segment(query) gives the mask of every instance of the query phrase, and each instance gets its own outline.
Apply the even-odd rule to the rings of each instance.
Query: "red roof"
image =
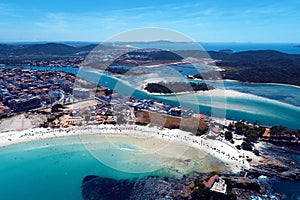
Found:
[[[102,88],[98,88],[98,90],[103,91],[107,90],[107,88],[101,87]]]
[[[97,115],[99,115],[103,112],[101,110],[97,110],[96,114],[97,112]]]
[[[199,114],[198,117],[199,120],[203,120],[203,119],[207,118],[207,116],[203,114]]]
[[[270,128],[266,128],[264,133],[263,136],[264,137],[270,137],[270,133],[268,132],[270,132]]]
[[[106,119],[99,117],[101,118],[97,118],[97,121],[104,121]]]
[[[219,179],[219,176],[217,175],[215,175],[211,177],[207,182],[205,180],[203,183],[206,187],[211,188],[216,180],[217,179]]]
[[[37,89],[33,90],[33,93],[41,93],[43,91],[40,89]]]

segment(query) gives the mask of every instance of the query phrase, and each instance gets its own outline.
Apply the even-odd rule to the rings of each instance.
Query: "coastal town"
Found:
[[[274,136],[274,127],[258,125],[243,121],[237,121],[215,118],[182,107],[148,99],[138,99],[132,96],[123,96],[109,89],[99,85],[95,88],[89,82],[79,79],[81,87],[77,88],[74,83],[76,78],[74,74],[60,71],[50,71],[32,70],[21,68],[8,68],[2,67],[0,79],[1,119],[0,126],[6,119],[15,121],[18,116],[26,114],[28,118],[36,116],[43,120],[29,129],[14,131],[14,126],[10,131],[1,133],[0,147],[27,141],[31,141],[42,138],[74,136],[85,134],[100,134],[109,135],[114,133],[119,134],[126,134],[132,130],[132,136],[155,137],[172,142],[184,143],[190,147],[198,149],[211,155],[224,162],[224,169],[237,174],[246,180],[247,174],[257,174],[257,171],[253,171],[253,166],[259,168],[268,163],[275,163],[261,155],[259,141],[282,140],[298,143],[298,137],[294,134],[289,134]],[[226,195],[229,191],[226,182],[217,174],[202,182],[208,190]],[[279,167],[285,174],[290,173],[291,177],[298,176],[299,172],[289,172],[290,169],[280,162],[273,166]],[[277,174],[276,168],[268,168],[268,174]],[[177,169],[172,169],[177,173],[184,173]],[[183,161],[188,165],[190,161]],[[225,174],[224,170],[218,173]]]
[[[111,1],[74,1],[0,0],[0,200],[300,200],[300,25],[300,0],[278,1],[271,0],[237,1],[181,0],[147,1],[136,0],[128,1],[115,0]]]
[[[40,108],[44,108],[56,102],[66,103],[70,101],[70,94],[75,79],[74,75],[63,72],[49,72],[16,68],[0,68],[0,98],[2,104],[0,108],[0,117],[10,116],[12,113],[16,113],[30,110]]]

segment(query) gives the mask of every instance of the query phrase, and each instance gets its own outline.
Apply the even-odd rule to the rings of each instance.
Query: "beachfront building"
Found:
[[[212,191],[214,191],[220,193],[226,194],[227,186],[225,182],[225,180],[224,180],[220,177],[217,175],[215,175],[211,177],[210,178],[208,181],[204,181],[203,184]]]

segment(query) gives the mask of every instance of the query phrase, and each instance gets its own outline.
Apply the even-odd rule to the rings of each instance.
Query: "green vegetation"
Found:
[[[293,134],[296,138],[300,139],[300,130],[293,130],[286,128],[288,127],[280,126],[275,126],[270,129],[270,133],[271,137],[288,136],[293,136]]]
[[[153,61],[158,61],[157,64],[168,63],[171,61],[173,62],[176,61],[182,61],[183,57],[182,57],[178,55],[173,52],[164,50],[153,50],[149,51],[149,50],[146,51],[142,49],[131,49],[133,50],[120,56],[116,59],[110,64],[116,66],[120,65],[124,65],[124,64],[132,66],[137,66],[143,64],[147,64],[155,62]],[[127,62],[130,61],[129,63]]]
[[[196,91],[200,91],[211,90],[215,88],[204,83],[197,83],[179,82],[160,82],[156,83],[148,83],[144,89],[151,93],[161,93],[168,94],[182,92]]]
[[[201,183],[202,184],[197,185],[197,189],[194,189],[192,193],[191,194],[192,199],[204,199],[202,200],[206,199],[210,199],[211,198],[211,194],[210,190],[206,187],[205,186],[205,185]]]
[[[108,90],[105,90],[105,95],[108,96],[113,94],[113,90],[109,89],[106,89]]]
[[[237,122],[237,124],[236,122],[234,126],[235,128],[235,133],[240,135],[244,135],[245,132],[248,128],[248,126],[242,122]]]
[[[250,140],[250,142],[256,142],[259,138],[260,132],[252,128],[251,128],[247,130],[244,134],[246,138]]]
[[[240,150],[242,149],[248,151],[253,151],[254,154],[259,155],[259,152],[253,148],[253,143],[257,142],[260,137],[261,137],[265,130],[265,128],[256,125],[252,125],[247,122],[241,121],[230,125],[230,129],[235,131],[236,134],[243,135],[245,136],[243,143],[241,145],[237,145],[236,148]],[[227,137],[230,137],[229,133],[227,133]],[[225,139],[226,137],[226,132],[225,134]]]
[[[300,55],[288,54],[276,51],[268,50],[262,50],[258,51],[248,51],[233,53],[211,51],[207,53],[209,53],[213,59],[222,60],[215,65],[221,66],[226,68],[226,71],[221,73],[224,79],[228,79],[237,80],[244,82],[275,83],[282,83],[287,84],[300,85]],[[210,77],[214,78],[214,74],[208,73],[203,73],[196,76],[201,77],[201,76]]]
[[[256,149],[255,148],[252,152],[257,156],[260,156],[260,152]]]
[[[100,48],[104,47],[104,45],[100,45],[92,44],[93,45],[80,46],[76,47],[64,44],[56,43],[46,43],[44,44],[38,44],[16,45],[10,45],[0,44],[0,55],[22,56],[29,56],[27,55],[39,56],[52,55],[61,56],[70,55],[75,56],[77,53],[82,52],[86,52],[86,55],[96,47]]]
[[[240,135],[244,135],[250,142],[256,142],[262,135],[264,131],[264,128],[257,126],[250,126],[244,122],[238,122],[234,124],[235,129],[235,133]]]
[[[252,151],[255,155],[259,155],[260,153],[259,151],[253,148],[253,143],[255,143],[261,138],[262,138],[264,131],[265,133],[266,128],[257,125],[256,121],[254,125],[247,123],[249,122],[241,121],[226,127],[230,130],[234,130],[236,135],[237,134],[245,136],[243,143],[241,145],[237,145],[236,148],[240,150],[243,149],[243,150]],[[285,145],[297,146],[298,144],[296,141],[300,139],[300,130],[293,130],[286,128],[288,127],[280,126],[275,126],[270,129],[270,137],[263,137],[264,141],[266,141],[280,145],[287,144]],[[230,134],[226,132],[225,133],[225,139],[229,140],[230,138]]]
[[[247,142],[248,141],[243,141],[242,145],[241,143],[241,148],[244,150],[248,151],[252,151],[252,148],[251,143]]]
[[[227,189],[228,195],[223,194],[215,192],[212,191],[203,184],[203,179],[197,179],[193,182],[195,183],[195,187],[192,192],[191,194],[192,200],[204,200],[208,199],[215,200],[234,200],[236,199],[235,195],[231,192],[231,182],[230,184],[230,188],[228,187]],[[212,171],[211,176],[215,175]],[[226,180],[226,184],[227,182],[229,180]],[[210,178],[208,177],[207,177],[208,179]]]
[[[232,140],[233,136],[232,132],[226,131],[225,134],[225,139],[228,140]]]

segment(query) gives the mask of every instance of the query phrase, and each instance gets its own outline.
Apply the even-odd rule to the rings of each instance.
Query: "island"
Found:
[[[201,91],[205,91],[215,89],[213,86],[208,85],[204,83],[199,83],[177,82],[159,82],[155,83],[147,83],[146,87],[145,85],[145,90],[151,93],[161,93],[166,94],[179,93],[186,92]]]

